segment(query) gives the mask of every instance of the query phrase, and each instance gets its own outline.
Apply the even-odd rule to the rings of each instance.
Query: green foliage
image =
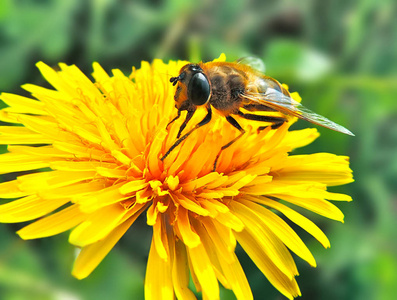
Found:
[[[211,60],[224,51],[230,61],[249,54],[261,57],[265,62],[268,74],[287,84],[301,94],[305,106],[347,127],[357,135],[353,138],[321,128],[321,136],[315,143],[295,152],[299,153],[328,152],[350,156],[356,182],[345,187],[337,187],[332,190],[352,195],[354,203],[337,203],[345,214],[345,224],[340,224],[308,214],[329,236],[332,247],[325,251],[308,235],[296,230],[308,244],[318,262],[318,268],[314,270],[297,259],[301,276],[298,281],[305,299],[394,299],[396,294],[397,268],[396,204],[397,194],[397,107],[395,97],[397,90],[397,34],[396,2],[392,0],[302,1],[222,1],[111,1],[1,0],[0,5],[0,91],[23,93],[18,86],[26,82],[43,83],[33,63],[42,60],[54,67],[58,62],[75,63],[88,74],[93,61],[99,61],[108,71],[118,67],[128,73],[133,65],[139,66],[141,60],[151,60],[155,58],[172,59]],[[136,235],[127,235],[88,279],[79,282],[70,276],[74,248],[68,244],[66,235],[37,241],[23,242],[13,234],[19,227],[1,225],[0,230],[0,299],[142,299],[145,264],[150,240],[150,230],[133,229]],[[239,253],[256,299],[279,299],[279,295],[244,254]],[[222,299],[234,299],[230,292],[222,289]],[[303,128],[311,125],[300,120],[293,128]]]

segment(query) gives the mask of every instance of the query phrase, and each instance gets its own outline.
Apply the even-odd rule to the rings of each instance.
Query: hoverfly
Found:
[[[170,82],[177,86],[174,97],[175,106],[178,110],[177,115],[167,126],[179,118],[182,111],[187,110],[186,117],[179,130],[176,141],[161,158],[162,162],[170,153],[174,149],[195,130],[209,123],[212,117],[211,107],[215,108],[231,125],[240,131],[239,135],[221,148],[221,151],[230,146],[246,132],[233,116],[235,115],[245,119],[270,123],[271,128],[276,129],[289,120],[287,116],[293,116],[342,133],[350,135],[355,135],[344,127],[333,122],[326,118],[311,111],[292,98],[287,90],[276,80],[263,74],[249,65],[257,64],[254,57],[233,62],[211,62],[194,64],[190,63],[181,68],[179,75],[171,78]],[[182,136],[181,134],[199,106],[205,106],[207,113],[203,120]],[[284,116],[269,116],[243,112],[241,109],[251,112],[276,111],[281,112]],[[262,130],[268,126],[260,126],[257,130]],[[217,165],[215,160],[214,169]]]

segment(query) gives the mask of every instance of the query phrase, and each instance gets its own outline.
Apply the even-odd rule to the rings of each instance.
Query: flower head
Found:
[[[82,249],[75,262],[72,273],[81,280],[90,274],[140,215],[145,213],[148,225],[154,228],[145,281],[145,295],[147,299],[193,299],[195,294],[188,288],[190,275],[196,288],[207,299],[219,299],[219,282],[228,289],[232,289],[238,299],[252,299],[251,290],[235,252],[238,242],[266,277],[282,294],[291,299],[301,294],[295,278],[298,272],[290,251],[316,267],[314,257],[299,237],[283,219],[285,217],[311,234],[325,247],[329,247],[329,240],[314,223],[294,210],[292,206],[299,206],[331,219],[343,221],[343,213],[328,200],[351,201],[347,195],[328,192],[326,187],[352,182],[352,175],[347,157],[324,153],[305,155],[289,155],[292,150],[312,142],[319,135],[315,129],[289,131],[290,121],[274,131],[269,127],[258,133],[253,121],[239,120],[247,132],[236,142],[220,153],[222,146],[239,134],[222,116],[215,115],[209,124],[198,129],[170,153],[164,161],[159,160],[175,141],[182,121],[178,120],[166,127],[176,114],[173,97],[175,91],[169,80],[186,62],[181,61],[165,63],[156,59],[152,64],[143,62],[140,69],[134,69],[128,78],[116,69],[111,77],[95,62],[92,83],[76,66],[60,65],[60,71],[55,71],[40,61],[37,65],[44,77],[55,89],[49,89],[29,84],[23,86],[35,99],[4,93],[0,97],[9,106],[0,112],[0,120],[14,125],[0,127],[0,143],[9,145],[7,153],[0,156],[1,173],[28,171],[32,172],[0,185],[0,198],[20,198],[0,206],[0,222],[23,222],[38,219],[20,230],[18,234],[24,239],[42,238],[71,230],[69,242]],[[204,110],[196,113],[190,123],[193,127],[206,114]],[[212,171],[214,161],[220,152],[216,171]],[[299,100],[299,96],[293,92],[294,99]],[[35,170],[46,168],[41,173]]]

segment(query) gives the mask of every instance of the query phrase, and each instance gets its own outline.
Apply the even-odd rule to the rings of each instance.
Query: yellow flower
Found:
[[[257,134],[255,122],[238,119],[247,131],[238,141],[221,153],[216,171],[212,171],[214,161],[222,146],[239,133],[216,113],[211,122],[194,132],[162,162],[160,158],[174,142],[183,118],[165,127],[177,115],[173,98],[174,88],[168,81],[188,62],[181,61],[165,63],[157,59],[151,64],[145,62],[128,77],[115,69],[111,77],[95,62],[93,66],[94,84],[75,66],[61,64],[58,72],[41,62],[37,65],[44,77],[56,89],[49,89],[29,84],[23,86],[35,99],[4,93],[0,97],[9,106],[1,111],[0,120],[17,126],[0,126],[0,143],[8,145],[9,152],[0,156],[0,169],[2,173],[28,171],[32,172],[0,185],[0,198],[20,198],[0,206],[0,222],[22,222],[38,219],[17,232],[24,239],[42,238],[71,230],[69,242],[82,249],[77,258],[72,273],[81,280],[90,274],[140,215],[146,214],[147,224],[154,229],[145,280],[145,298],[153,299],[196,299],[188,286],[190,275],[197,290],[202,292],[204,299],[219,299],[219,282],[228,289],[232,289],[238,299],[253,299],[252,292],[234,250],[238,242],[265,276],[282,294],[291,299],[301,294],[295,278],[298,272],[290,250],[313,266],[317,264],[307,247],[281,216],[285,217],[311,234],[325,247],[329,247],[329,240],[314,223],[293,209],[290,204],[302,207],[325,217],[343,222],[343,213],[327,200],[351,201],[348,195],[327,192],[327,186],[346,184],[353,180],[347,157],[324,153],[305,155],[289,155],[292,150],[310,143],[319,135],[315,129],[288,131],[289,123],[275,130],[268,128]],[[196,113],[190,124],[195,124],[205,116],[205,110]],[[299,96],[293,93],[293,97],[298,101]],[[44,168],[41,172],[33,171]]]

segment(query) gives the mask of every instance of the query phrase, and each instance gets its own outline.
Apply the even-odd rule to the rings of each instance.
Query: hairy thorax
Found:
[[[235,112],[239,109],[242,99],[240,96],[245,90],[245,82],[247,82],[247,75],[243,72],[234,68],[232,68],[226,65],[210,69],[208,73],[209,80],[211,84],[211,97],[209,102],[212,106],[223,114],[228,115]]]

